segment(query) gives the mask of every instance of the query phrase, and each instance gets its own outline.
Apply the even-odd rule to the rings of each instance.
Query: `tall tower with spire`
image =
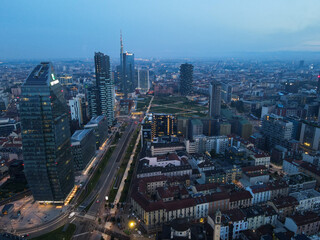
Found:
[[[120,66],[122,70],[123,62],[123,41],[122,36],[122,32],[120,29]]]

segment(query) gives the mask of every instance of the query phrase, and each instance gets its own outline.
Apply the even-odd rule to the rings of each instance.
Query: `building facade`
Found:
[[[48,62],[43,62],[34,68],[22,86],[22,97],[20,105],[20,113],[22,125],[22,132],[24,160],[25,165],[24,167],[27,180],[35,200],[43,202],[63,203],[74,186],[74,169],[70,146],[70,131],[68,109],[59,80],[57,80],[54,73],[52,64]]]

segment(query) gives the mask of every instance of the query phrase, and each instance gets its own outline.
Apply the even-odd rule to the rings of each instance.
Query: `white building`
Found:
[[[283,162],[283,171],[288,174],[292,175],[293,174],[298,174],[299,172],[299,164],[298,162],[294,160],[290,160],[284,159]]]
[[[80,127],[83,123],[82,108],[81,102],[81,98],[78,98],[76,97],[70,100],[69,99],[69,104],[71,116],[72,121],[73,120],[77,120]]]
[[[263,203],[269,201],[271,197],[271,192],[269,188],[266,184],[259,184],[261,185],[256,185],[247,187],[246,190],[250,192],[253,197],[252,200],[252,204],[255,205],[253,204]]]
[[[196,135],[198,136],[194,136],[193,139],[195,143],[195,151],[198,153],[209,152],[214,149],[217,154],[224,154],[229,144],[229,138],[226,136],[214,136]]]
[[[181,161],[177,154],[173,153],[165,155],[163,155],[152,157],[146,157],[139,160],[148,160],[149,162],[149,166],[156,167],[164,167],[170,164],[175,166],[179,166],[181,165]]]
[[[209,203],[204,195],[201,197],[195,198],[196,204],[196,217],[197,219],[209,217],[208,216]]]
[[[316,211],[320,209],[320,193],[317,191],[313,189],[308,189],[310,190],[299,191],[301,192],[296,192],[289,194],[291,196],[295,198],[296,198],[299,203],[298,208],[297,206],[297,211]]]
[[[251,157],[254,161],[254,165],[256,166],[263,165],[267,167],[269,167],[270,163],[270,156],[267,154],[263,153],[261,154],[257,154],[251,155]]]

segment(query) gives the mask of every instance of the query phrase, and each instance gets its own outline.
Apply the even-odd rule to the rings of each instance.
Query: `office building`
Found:
[[[76,97],[70,100],[69,101],[69,105],[70,109],[71,119],[72,120],[78,121],[79,126],[81,126],[83,123],[82,107],[82,103],[81,98],[78,98]]]
[[[270,149],[274,147],[275,145],[286,146],[287,142],[292,139],[293,123],[285,120],[281,117],[273,114],[269,115],[266,115],[263,120],[262,122],[262,126],[261,131],[263,135],[266,139],[266,149]]]
[[[193,76],[193,65],[186,63],[185,64],[181,64],[180,69],[180,87],[179,85],[181,95],[185,96],[190,94],[192,90]]]
[[[0,136],[2,137],[6,137],[10,135],[13,131],[16,131],[20,129],[21,128],[20,123],[21,122],[17,122],[13,119],[7,118],[1,118],[0,121]]]
[[[110,68],[110,57],[100,52],[96,52],[95,55],[95,62],[96,84],[96,90],[98,90],[97,100],[96,105],[97,109],[96,111],[97,115],[104,115],[107,117],[108,126],[112,126],[114,119],[114,85],[113,81],[111,77]]]
[[[221,113],[221,84],[215,81],[209,85],[209,116],[213,118],[219,118]]]
[[[203,134],[203,125],[200,119],[191,119],[193,120],[189,121],[189,138],[192,139],[193,139],[194,136],[201,135]]]
[[[226,103],[231,103],[232,95],[232,87],[231,85],[226,83],[222,83],[221,86],[221,96],[222,100]]]
[[[70,146],[70,131],[68,111],[68,107],[60,84],[54,73],[52,64],[48,62],[43,62],[35,67],[22,85],[22,96],[20,104],[20,112],[22,128],[22,137],[24,161],[24,169],[27,180],[35,200],[42,202],[63,203],[74,186],[74,169]]]
[[[149,71],[148,69],[139,69],[139,67],[137,71],[138,85],[138,90],[139,88],[141,92],[144,93],[148,92],[150,88]]]
[[[319,75],[316,77],[318,77],[317,88],[317,94],[320,94],[320,72]]]
[[[170,114],[153,114],[152,119],[152,124],[151,129],[152,139],[157,138],[155,137],[166,136],[177,135],[177,122],[176,117]]]
[[[320,150],[320,145],[319,147],[320,141],[320,126],[318,123],[312,122],[305,122],[305,121],[301,123],[300,142],[302,146],[305,150],[312,150],[316,151]]]
[[[90,119],[95,116],[98,116],[101,112],[99,106],[100,108],[99,99],[99,92],[96,86],[94,85],[89,85],[86,90],[87,99],[88,105],[88,115],[89,119]]]
[[[74,166],[76,171],[80,171],[83,170],[93,157],[94,157],[96,149],[96,140],[95,136],[94,131],[93,129],[85,129],[81,130],[77,130],[72,136],[71,139],[71,146],[72,154],[74,158]]]
[[[96,147],[99,148],[103,143],[106,139],[108,134],[108,122],[106,116],[102,115],[100,116],[94,117],[83,127],[86,129],[93,129],[96,139]]]
[[[137,82],[135,79],[135,74],[134,59],[134,55],[133,53],[125,52],[122,57],[122,75],[121,73],[122,78],[122,82],[121,89],[125,95],[134,92],[137,87]]]

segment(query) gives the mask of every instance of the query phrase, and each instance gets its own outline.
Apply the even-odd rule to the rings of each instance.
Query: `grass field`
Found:
[[[70,240],[72,237],[76,229],[76,225],[72,224],[69,224],[69,225],[65,231],[63,231],[64,227],[64,226],[61,227],[53,231],[35,238],[32,238],[32,240]]]
[[[196,102],[189,100],[185,97],[179,97],[175,96],[171,97],[163,97],[155,96],[150,111],[151,112],[158,113],[162,113],[175,114],[179,116],[191,117],[192,116],[204,117],[207,116],[206,111],[208,110],[207,107],[201,106],[196,103]]]

